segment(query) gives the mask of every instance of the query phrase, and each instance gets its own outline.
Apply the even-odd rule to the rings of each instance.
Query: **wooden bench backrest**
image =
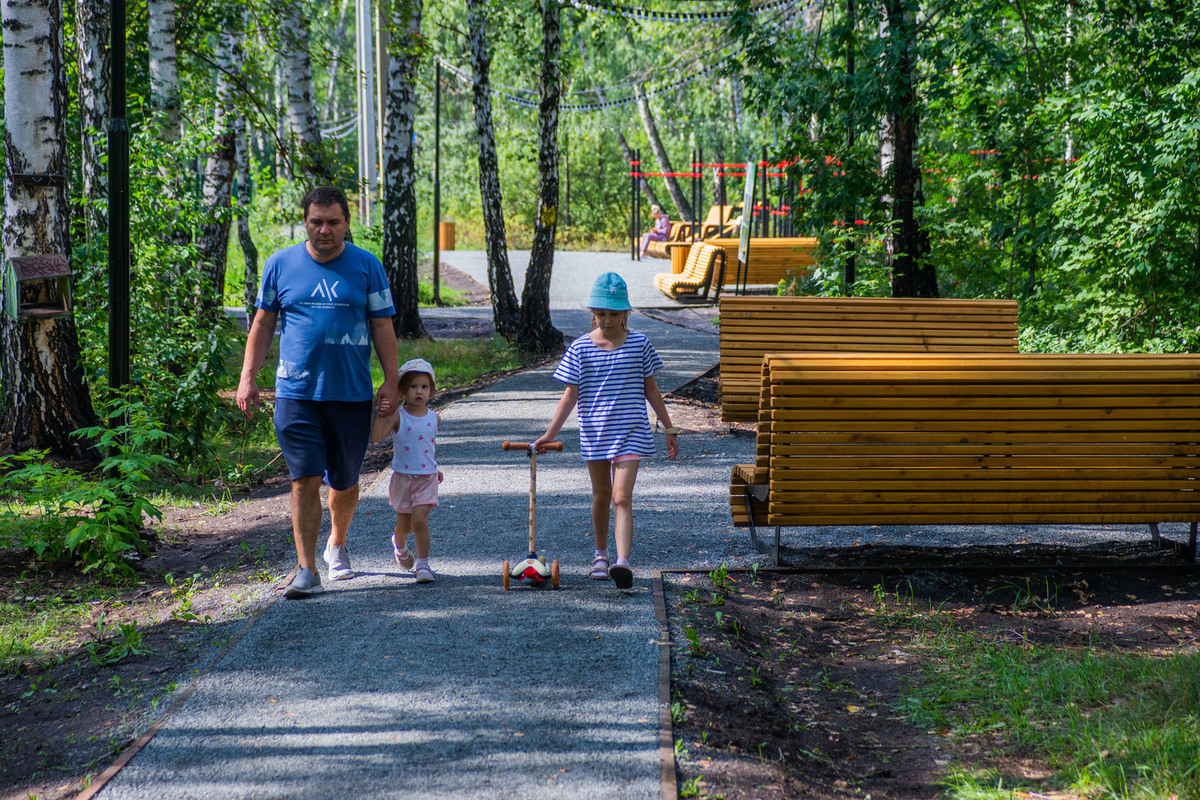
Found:
[[[720,371],[719,392],[724,420],[757,420],[762,357],[774,351],[885,351],[988,352],[1017,351],[1017,306],[1015,301],[995,300],[725,296],[720,299]]]
[[[763,359],[764,412],[760,427],[770,469],[769,524],[778,525],[868,524],[1008,523],[1016,524],[1200,521],[1200,355],[1124,355],[773,353]]]

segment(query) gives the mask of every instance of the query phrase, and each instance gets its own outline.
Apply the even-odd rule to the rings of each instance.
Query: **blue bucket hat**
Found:
[[[589,309],[601,309],[617,311],[626,311],[632,309],[628,297],[628,290],[625,282],[616,272],[606,272],[598,277],[593,286],[587,305]]]

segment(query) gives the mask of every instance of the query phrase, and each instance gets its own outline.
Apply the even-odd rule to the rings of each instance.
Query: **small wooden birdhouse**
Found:
[[[68,316],[71,312],[71,273],[68,257],[63,253],[14,257],[8,261],[4,274],[5,313],[12,319],[47,319]]]

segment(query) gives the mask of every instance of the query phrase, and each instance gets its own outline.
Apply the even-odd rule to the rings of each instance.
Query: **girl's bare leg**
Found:
[[[608,546],[608,531],[613,492],[610,462],[602,460],[586,461],[593,490],[592,507],[592,520],[596,549],[602,551],[606,550]]]
[[[430,533],[428,525],[429,514],[434,506],[430,505],[418,505],[413,507],[411,518],[412,529],[414,536],[414,549],[417,559],[428,559],[430,550]]]
[[[611,500],[615,516],[614,527],[618,561],[627,562],[631,552],[633,532],[633,518],[632,505],[633,491],[640,462],[636,460],[618,462],[612,465],[612,489]]]
[[[394,531],[396,544],[401,548],[406,547],[407,540],[409,532],[412,531],[413,517],[412,513],[405,513],[397,512],[397,521]]]

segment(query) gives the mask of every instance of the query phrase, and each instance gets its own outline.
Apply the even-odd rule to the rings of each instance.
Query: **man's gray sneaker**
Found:
[[[285,597],[292,599],[302,598],[318,594],[324,591],[319,575],[305,568],[300,567],[294,579],[285,591]]]
[[[323,557],[328,567],[328,576],[330,580],[343,580],[355,577],[350,564],[347,547],[329,544],[324,552]]]

